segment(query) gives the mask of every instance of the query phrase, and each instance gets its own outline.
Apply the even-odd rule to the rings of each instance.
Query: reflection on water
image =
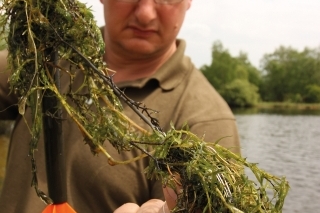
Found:
[[[283,213],[300,213],[304,212],[308,213],[319,212],[320,206],[320,119],[320,113],[316,115],[305,114],[301,113],[298,115],[291,113],[283,114],[273,113],[259,113],[251,114],[247,112],[239,114],[239,110],[236,114],[237,122],[241,139],[242,155],[247,157],[248,161],[259,163],[259,167],[273,174],[280,176],[286,176],[291,188],[286,199]]]

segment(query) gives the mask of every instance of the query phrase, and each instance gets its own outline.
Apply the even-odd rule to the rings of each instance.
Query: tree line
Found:
[[[274,102],[309,103],[320,103],[320,48],[305,48],[302,52],[290,47],[285,47],[281,46],[272,53],[263,55],[259,69],[253,66],[249,61],[246,53],[240,52],[238,56],[233,57],[220,41],[215,41],[212,47],[212,61],[210,65],[205,65],[200,68],[201,72],[205,75],[208,80],[223,97],[231,107],[248,107],[256,105],[259,101]]]

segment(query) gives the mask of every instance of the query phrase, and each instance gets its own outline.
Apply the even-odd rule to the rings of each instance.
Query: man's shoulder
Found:
[[[186,89],[189,89],[191,93],[197,93],[207,99],[215,99],[224,100],[214,87],[202,73],[201,71],[196,68],[192,68],[194,69],[191,71],[189,76],[185,83],[186,85]]]
[[[214,87],[207,79],[199,69],[193,68],[188,77],[182,85],[184,86],[180,89],[184,91],[181,100],[187,103],[191,110],[202,110],[204,118],[221,119],[225,118],[233,120],[234,116],[228,104],[224,99]]]

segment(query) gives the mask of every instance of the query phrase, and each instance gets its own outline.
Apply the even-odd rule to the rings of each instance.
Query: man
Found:
[[[200,136],[204,136],[206,141],[213,142],[225,136],[232,136],[220,141],[225,146],[239,153],[239,140],[235,120],[228,106],[194,66],[188,57],[184,56],[185,41],[175,39],[181,27],[186,13],[190,7],[192,0],[100,0],[104,6],[105,19],[104,38],[106,45],[104,58],[110,69],[118,71],[114,76],[115,83],[132,99],[144,103],[150,108],[160,111],[157,117],[162,128],[166,131],[170,128],[171,121],[178,130],[187,122],[191,131]],[[79,213],[98,213],[102,212],[131,213],[147,213],[167,212],[174,207],[175,195],[168,187],[163,189],[159,181],[146,179],[143,170],[148,164],[148,159],[144,159],[125,166],[109,166],[106,159],[100,155],[93,157],[88,147],[84,146],[82,137],[75,124],[68,120],[63,123],[67,171],[68,203]],[[11,140],[8,156],[6,175],[0,200],[0,210],[7,213],[17,212],[22,213],[39,212],[44,209],[44,205],[37,197],[34,191],[30,186],[31,178],[31,169],[30,160],[27,155],[30,135],[26,130],[26,125],[22,119],[18,118]],[[8,78],[3,75],[0,79],[0,111],[18,102],[14,96],[7,96],[8,92],[6,82]],[[39,187],[43,190],[47,187],[43,151],[42,140],[39,144],[37,155]],[[128,159],[141,153],[136,150],[118,154],[107,141],[105,145],[112,156],[118,159]],[[15,119],[18,115],[16,110],[12,107],[0,114],[0,118]],[[146,126],[128,107],[124,105],[124,113],[141,126]],[[30,112],[26,111],[25,119],[30,122]],[[64,85],[62,80],[63,90],[67,89],[69,85]]]

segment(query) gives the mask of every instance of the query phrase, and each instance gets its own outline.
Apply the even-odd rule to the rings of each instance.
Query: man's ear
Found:
[[[188,0],[188,5],[187,9],[189,9],[191,7],[192,1],[193,0]]]

